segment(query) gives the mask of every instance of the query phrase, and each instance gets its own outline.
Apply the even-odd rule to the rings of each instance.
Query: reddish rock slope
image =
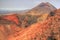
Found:
[[[19,32],[13,34],[15,35],[10,35],[8,38],[8,40],[60,40],[60,16],[59,12],[60,14],[60,9],[58,10],[57,10],[54,12],[49,14],[48,18],[44,21],[41,23],[40,22],[32,25],[29,27]]]

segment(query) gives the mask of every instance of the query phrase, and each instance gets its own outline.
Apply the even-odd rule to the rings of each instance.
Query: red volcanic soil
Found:
[[[45,31],[50,29],[48,29],[49,27],[50,26],[46,25],[46,21],[45,23],[41,24],[43,23],[37,23],[33,25],[32,25],[29,27],[19,32],[9,36],[8,39],[9,40],[32,40],[30,39],[34,40],[36,37],[36,40],[40,40],[40,37],[43,36],[44,36],[43,32],[45,32]],[[49,35],[50,37],[50,33],[49,32],[46,36],[45,34],[45,36],[49,37],[47,35]],[[46,40],[46,37],[44,37],[43,40]],[[43,26],[43,24],[45,25],[47,26]],[[42,34],[43,34],[43,35],[42,36]]]
[[[51,14],[50,13],[46,20],[42,21],[44,22],[38,22],[40,23],[33,24],[30,26],[20,31],[8,36],[8,40],[60,40],[60,30],[59,32],[60,28],[60,16],[59,12],[60,14],[60,9],[58,10],[57,10]]]
[[[18,18],[16,14],[10,14],[12,15],[7,15],[2,18],[4,19],[15,22],[17,24],[19,24]]]
[[[28,27],[23,29],[24,28],[21,28],[18,26],[14,24],[12,24],[8,27],[12,28],[10,29],[12,33],[13,31],[13,33],[8,35],[7,38],[7,40],[60,40],[60,16],[59,12],[60,14],[60,9],[58,10],[57,10],[54,12],[50,13],[46,20],[44,20],[44,21],[33,24],[32,25]],[[18,19],[16,15],[8,15],[2,18],[12,21],[13,21],[18,24]],[[4,32],[3,28],[2,29]],[[0,30],[1,30],[1,29],[0,28]]]

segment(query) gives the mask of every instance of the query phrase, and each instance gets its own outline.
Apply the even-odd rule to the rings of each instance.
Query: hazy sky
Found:
[[[21,10],[28,9],[32,8],[42,2],[48,2],[55,6],[56,8],[60,8],[60,0],[0,0],[0,9],[11,10]]]

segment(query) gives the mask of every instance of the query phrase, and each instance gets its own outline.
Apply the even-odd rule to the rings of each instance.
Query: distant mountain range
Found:
[[[3,14],[1,15],[6,14],[11,14],[9,13],[16,14],[17,13],[18,14],[27,12],[29,10],[18,10],[14,11],[10,10],[0,10],[0,14]]]
[[[0,10],[0,14],[4,14],[15,13],[19,14],[20,13],[33,14],[38,14],[45,13],[49,13],[51,11],[56,10],[56,7],[55,7],[51,4],[47,2],[48,3],[41,3],[35,7],[31,8],[33,9],[23,10],[18,10],[20,11],[16,10],[18,11],[6,10]]]

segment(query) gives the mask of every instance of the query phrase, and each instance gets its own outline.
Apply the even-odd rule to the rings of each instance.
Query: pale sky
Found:
[[[56,8],[60,8],[60,0],[0,0],[0,11],[1,9],[6,10],[21,10],[30,9],[34,7],[42,2],[48,2],[55,6]]]

